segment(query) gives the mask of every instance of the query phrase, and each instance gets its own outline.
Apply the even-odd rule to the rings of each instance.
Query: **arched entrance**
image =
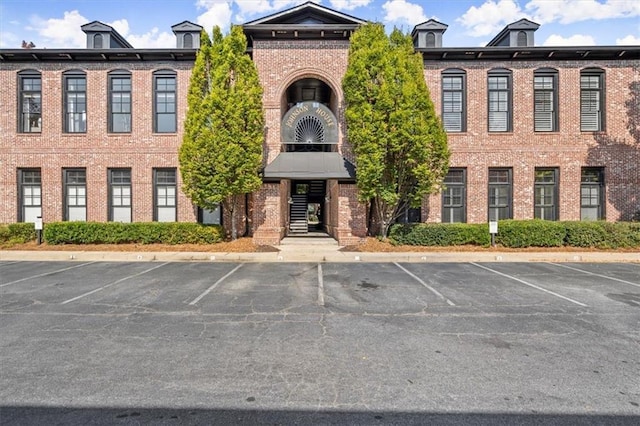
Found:
[[[331,199],[327,191],[328,187],[327,182],[333,177],[332,172],[344,167],[340,164],[330,164],[340,157],[338,153],[339,131],[338,121],[334,112],[331,108],[332,104],[337,106],[336,98],[329,86],[318,78],[301,78],[290,85],[283,95],[281,129],[282,152],[278,159],[289,161],[288,168],[290,172],[288,203],[289,225],[287,231],[287,235],[306,235],[310,233],[327,232],[331,206]]]

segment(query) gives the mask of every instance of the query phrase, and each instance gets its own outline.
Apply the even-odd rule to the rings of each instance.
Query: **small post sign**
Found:
[[[498,221],[489,221],[489,231],[491,235],[491,246],[495,248],[495,237],[498,232]]]
[[[37,243],[40,245],[42,242],[42,237],[43,223],[42,216],[37,216],[34,222],[34,226],[36,233],[37,239]]]

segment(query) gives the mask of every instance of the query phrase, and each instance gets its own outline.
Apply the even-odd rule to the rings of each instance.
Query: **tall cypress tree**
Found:
[[[233,26],[229,34],[223,37],[219,29],[215,27],[213,42],[203,33],[201,46],[192,73],[188,97],[188,107],[184,136],[179,155],[184,191],[198,207],[213,209],[220,203],[231,216],[231,224],[224,225],[233,240],[237,239],[237,228],[241,196],[259,189],[261,180],[258,174],[262,165],[262,145],[264,137],[264,114],[262,104],[262,89],[254,63],[246,53],[247,43],[241,27]]]
[[[418,207],[425,196],[437,190],[448,169],[449,152],[446,141],[446,134],[436,114],[424,79],[422,57],[414,52],[411,38],[396,29],[387,37],[381,24],[366,24],[356,31],[351,39],[347,71],[343,80],[343,89],[347,106],[345,113],[348,139],[353,148],[356,162],[356,179],[360,201],[370,203],[370,232],[383,237],[387,236],[388,230],[407,206]]]

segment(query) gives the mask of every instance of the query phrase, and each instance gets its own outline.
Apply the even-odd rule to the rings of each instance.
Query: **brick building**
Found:
[[[483,222],[496,218],[567,220],[630,220],[640,209],[640,46],[574,47],[536,47],[534,41],[537,24],[523,19],[506,27],[486,47],[446,48],[445,24],[431,20],[416,26],[412,33],[416,50],[423,55],[425,80],[445,126],[452,155],[445,190],[425,199],[421,208],[408,210],[402,220],[430,222]],[[0,223],[34,220],[39,215],[46,222],[63,220],[114,221],[200,221],[211,224],[225,219],[224,212],[199,210],[182,194],[177,154],[181,142],[190,72],[195,58],[201,27],[186,21],[173,26],[177,47],[164,49],[134,49],[111,27],[95,21],[81,27],[87,35],[87,49],[0,49]],[[346,137],[341,81],[346,69],[350,36],[364,21],[310,2],[243,25],[264,91],[265,127],[263,187],[246,198],[247,231],[258,243],[277,243],[285,234],[326,231],[342,244],[351,244],[366,234],[366,208],[356,200],[354,159]]]

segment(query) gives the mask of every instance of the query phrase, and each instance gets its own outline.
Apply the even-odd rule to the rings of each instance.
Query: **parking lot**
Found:
[[[640,422],[640,265],[631,263],[603,264],[575,263],[251,263],[183,262],[38,262],[0,261],[0,424],[46,423],[53,421],[83,425],[89,417],[97,424],[268,423],[424,424],[424,420],[488,424],[535,423],[579,423],[634,424]]]

